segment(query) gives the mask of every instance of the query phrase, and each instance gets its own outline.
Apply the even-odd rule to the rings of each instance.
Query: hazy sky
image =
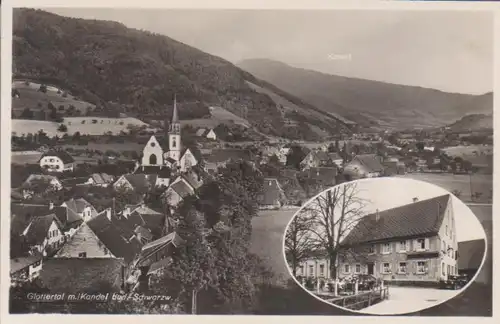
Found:
[[[414,11],[277,11],[253,10],[189,10],[85,9],[53,8],[48,11],[67,16],[119,21],[130,27],[158,32],[195,47],[233,62],[251,58],[266,58],[278,60],[293,66],[316,70],[327,73],[434,88],[446,91],[469,93],[484,93],[493,89],[492,71],[493,67],[493,16],[488,12]]]
[[[415,196],[420,200],[428,199],[450,193],[440,187],[426,182],[410,179],[386,177],[388,178],[377,178],[359,181],[357,185],[358,194],[356,196],[366,201],[366,206],[365,210],[366,214],[374,213],[378,209],[381,211],[412,203]],[[457,237],[457,241],[464,241],[478,239],[483,239],[487,236],[481,224],[470,208],[457,198],[453,197],[452,206],[454,212]]]

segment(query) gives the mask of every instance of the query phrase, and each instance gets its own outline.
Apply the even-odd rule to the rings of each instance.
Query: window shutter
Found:
[[[380,273],[384,273],[384,264],[382,261],[380,264]]]
[[[425,250],[430,250],[430,242],[429,238],[425,238]]]

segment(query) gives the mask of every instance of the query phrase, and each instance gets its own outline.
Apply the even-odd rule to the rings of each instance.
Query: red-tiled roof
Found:
[[[468,241],[458,242],[458,266],[459,270],[474,269],[479,269],[485,252],[485,240],[481,239],[477,240],[472,240]]]
[[[342,242],[342,245],[353,245],[370,242],[401,238],[423,236],[437,234],[441,226],[444,216],[446,208],[450,199],[450,194],[440,196],[383,211],[378,211],[379,218],[377,221],[377,213],[370,214],[362,218]]]

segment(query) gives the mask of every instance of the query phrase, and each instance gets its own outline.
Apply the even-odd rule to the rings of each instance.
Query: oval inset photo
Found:
[[[284,238],[284,254],[290,272],[295,281],[314,297],[332,305],[346,310],[373,315],[392,315],[416,312],[442,303],[452,298],[468,287],[479,273],[486,256],[486,234],[481,224],[469,207],[451,193],[435,185],[418,180],[386,177],[382,178],[364,179],[341,184],[324,191],[304,204],[287,226]]]

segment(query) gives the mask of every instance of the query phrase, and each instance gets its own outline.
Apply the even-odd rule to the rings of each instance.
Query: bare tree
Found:
[[[337,280],[337,260],[340,252],[345,253],[354,253],[355,251],[343,249],[341,245],[342,241],[364,215],[364,209],[366,206],[366,200],[359,197],[359,191],[356,182],[348,182],[334,188],[315,198],[307,207],[310,215],[311,223],[309,230],[316,249],[324,251],[327,256],[329,263],[330,276]]]
[[[307,214],[302,211],[300,211],[293,219],[289,225],[285,237],[285,254],[288,264],[292,270],[292,275],[296,277],[296,270],[299,265],[310,256],[314,246],[314,242],[310,234],[310,228],[312,224],[312,220]]]

